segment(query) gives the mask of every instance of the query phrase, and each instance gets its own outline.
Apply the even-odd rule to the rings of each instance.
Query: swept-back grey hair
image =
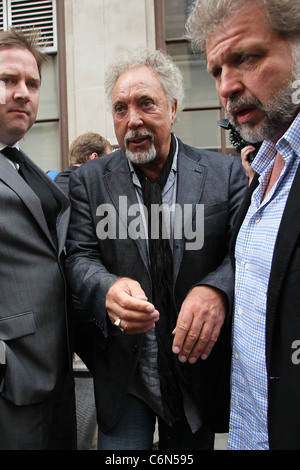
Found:
[[[174,102],[177,102],[177,117],[183,107],[184,90],[182,73],[170,57],[166,54],[158,50],[140,49],[130,50],[126,55],[117,58],[108,68],[105,77],[105,90],[108,103],[110,106],[112,103],[112,98],[113,90],[117,81],[121,74],[128,70],[142,66],[147,66],[155,72],[165,92],[170,108],[171,108]]]
[[[256,3],[258,9],[265,9],[272,30],[291,41],[291,43],[299,42],[300,38],[300,0],[197,0],[193,6],[186,25],[187,37],[189,39],[194,50],[205,52],[205,48],[207,35],[213,31],[221,23],[248,4],[252,6]]]

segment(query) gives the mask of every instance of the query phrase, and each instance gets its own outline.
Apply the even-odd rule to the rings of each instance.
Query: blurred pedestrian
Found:
[[[69,177],[72,171],[86,162],[110,153],[114,150],[109,141],[97,133],[92,132],[88,132],[77,137],[72,143],[69,150],[69,166],[64,170],[55,176],[54,180],[67,196],[68,195]]]

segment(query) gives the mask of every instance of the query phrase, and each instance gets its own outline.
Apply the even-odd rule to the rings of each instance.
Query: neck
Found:
[[[277,152],[273,168],[268,185],[265,192],[263,196],[264,199],[273,186],[277,181],[285,164],[285,162],[281,155]]]
[[[162,160],[163,161],[157,162],[157,159],[151,162],[141,165],[137,165],[143,173],[147,179],[148,179],[153,182],[157,181],[158,178],[162,169],[167,158],[167,157]]]
[[[9,141],[3,142],[5,141],[0,141],[0,145],[1,143],[3,147],[7,147],[6,146],[11,147],[15,146],[18,142],[18,141],[13,140],[15,141],[11,141],[7,142]]]
[[[164,145],[160,147],[160,150],[156,149],[156,154],[155,159],[147,163],[141,164],[135,164],[143,173],[147,179],[153,182],[157,181],[170,153],[172,153],[172,161],[175,150],[174,136],[173,139],[171,133],[169,137],[166,141]]]
[[[291,122],[281,131],[279,135],[278,135],[272,139],[271,138],[271,142],[275,145],[276,145],[278,141],[282,138],[285,133],[289,128],[292,124],[295,119],[299,113],[300,111],[300,106],[295,113]]]

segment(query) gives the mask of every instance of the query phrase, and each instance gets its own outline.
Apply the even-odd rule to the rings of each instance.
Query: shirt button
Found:
[[[246,262],[244,266],[246,270],[249,270],[250,266],[250,263],[247,262],[247,264]]]
[[[261,217],[259,216],[257,216],[255,220],[255,222],[256,224],[260,222],[261,221]]]
[[[234,356],[237,361],[239,358],[238,352],[237,354],[236,352]]]
[[[242,315],[243,311],[241,307],[239,307],[237,313],[239,314],[237,315]]]

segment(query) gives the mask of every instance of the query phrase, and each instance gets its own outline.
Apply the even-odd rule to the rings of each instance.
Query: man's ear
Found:
[[[92,160],[96,158],[98,158],[98,154],[95,152],[93,152],[90,156],[89,154],[88,160]]]
[[[172,104],[171,117],[171,121],[172,125],[174,124],[177,114],[177,101],[178,100],[174,101],[173,106]]]

